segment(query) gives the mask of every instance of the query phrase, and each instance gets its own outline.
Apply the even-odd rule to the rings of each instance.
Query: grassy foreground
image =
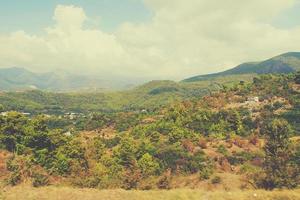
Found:
[[[192,190],[182,189],[166,191],[135,191],[113,190],[80,189],[64,187],[54,187],[34,188],[27,186],[20,186],[16,187],[13,187],[1,189],[0,198],[2,200],[161,200],[225,200],[250,200],[254,199],[261,200],[300,200],[300,190],[286,191],[273,191],[271,192],[259,190],[245,191],[210,191]]]

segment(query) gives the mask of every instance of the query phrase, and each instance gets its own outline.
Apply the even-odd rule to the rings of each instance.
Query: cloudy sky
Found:
[[[257,61],[290,51],[300,51],[300,0],[154,0],[21,0],[0,0],[0,68],[17,66],[26,68],[36,72],[55,71],[67,71],[75,73],[84,73],[102,76],[107,78],[122,77],[129,79],[141,78],[148,79],[171,79],[178,80],[195,75],[215,72],[224,70],[246,61]]]

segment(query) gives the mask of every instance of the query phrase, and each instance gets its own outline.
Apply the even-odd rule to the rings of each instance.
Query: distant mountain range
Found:
[[[214,78],[222,76],[234,75],[245,74],[257,74],[280,73],[288,73],[298,71],[300,70],[300,52],[290,52],[272,58],[261,62],[255,62],[245,63],[233,68],[232,69],[217,73],[204,75],[195,76],[187,79],[183,80],[183,82],[192,82],[204,80],[208,80]]]
[[[113,81],[105,80],[95,76],[77,75],[65,72],[34,73],[24,68],[14,67],[10,68],[0,68],[0,91],[20,91],[36,89],[54,91],[85,91],[99,91],[108,90],[129,88],[131,83],[125,81],[119,80]]]
[[[13,67],[11,68],[0,68],[0,91],[23,91],[36,89],[57,92],[84,91],[92,92],[99,91],[118,90],[132,88],[142,81],[129,81],[121,78],[117,78],[114,80],[106,80],[97,76],[77,75],[65,72],[34,73],[24,68]],[[181,82],[193,82],[202,81],[203,83],[201,87],[202,89],[213,82],[231,82],[227,79],[248,79],[252,77],[256,74],[277,73],[288,73],[300,70],[300,52],[289,52],[261,62],[255,62],[245,63],[231,69],[222,72],[211,74],[195,76],[184,80]],[[154,89],[151,94],[155,94],[165,92],[177,92],[178,88],[174,89],[175,82],[159,81],[150,83],[150,85],[159,84],[159,88],[154,87]],[[211,81],[205,83],[203,81]]]

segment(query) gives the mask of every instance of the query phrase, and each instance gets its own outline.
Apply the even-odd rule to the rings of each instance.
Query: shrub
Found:
[[[53,164],[52,170],[55,174],[56,173],[60,175],[67,175],[70,171],[70,161],[64,154],[60,153],[59,152],[56,156],[55,160]]]
[[[157,187],[160,189],[171,189],[171,178],[170,171],[169,171],[165,173],[159,180],[157,184]]]
[[[140,180],[141,180],[141,175],[140,171],[132,168],[133,169],[127,169],[124,174],[123,177],[123,181],[122,188],[128,190],[132,189],[136,189]]]
[[[227,156],[229,153],[225,146],[223,145],[219,145],[217,149],[217,153],[218,152],[224,155],[225,156]]]
[[[192,173],[194,173],[198,172],[198,171],[208,167],[207,161],[208,161],[206,156],[204,152],[202,151],[197,151],[195,154],[191,155],[190,154],[186,155],[187,160],[187,164],[185,168],[185,171]]]
[[[202,149],[206,149],[207,147],[207,142],[205,138],[200,138],[198,143],[199,145]]]
[[[19,171],[15,171],[15,173],[14,171],[6,181],[7,183],[13,186],[18,185],[21,181],[21,173]]]
[[[138,160],[138,164],[139,168],[140,169],[142,174],[146,176],[155,175],[159,170],[159,163],[155,161],[151,155],[147,153],[143,155],[141,159]]]
[[[235,138],[233,143],[237,146],[241,148],[243,148],[247,147],[247,141],[240,138],[241,137],[237,137]]]
[[[259,137],[256,135],[251,135],[249,138],[249,143],[250,143],[256,146],[259,144]]]
[[[243,151],[241,152],[239,152],[227,157],[228,160],[231,165],[237,165],[245,163],[247,161],[248,161],[252,160],[255,156],[254,154],[249,152]]]
[[[212,178],[211,183],[213,184],[217,184],[221,183],[221,177],[220,176],[216,176]]]
[[[208,180],[211,176],[213,173],[213,172],[212,168],[206,168],[202,169],[199,173],[199,179],[202,180]]]
[[[38,173],[34,173],[32,176],[32,184],[34,187],[38,187],[45,186],[49,184],[49,180],[47,175],[42,174]]]
[[[240,168],[239,171],[240,174],[247,174],[256,173],[258,171],[258,167],[252,165],[248,163],[243,164]]]
[[[72,184],[78,187],[87,188],[94,188],[98,187],[98,186],[100,183],[100,178],[98,177],[92,176],[88,176],[84,178],[80,177],[73,178],[75,179],[73,181],[72,179]]]

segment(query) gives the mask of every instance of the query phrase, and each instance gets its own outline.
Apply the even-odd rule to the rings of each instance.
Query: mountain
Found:
[[[293,72],[298,71],[300,70],[300,52],[289,52],[272,58],[261,62],[253,62],[245,63],[231,69],[222,72],[211,74],[205,75],[201,75],[185,79],[183,82],[191,82],[204,80],[208,80],[216,77],[232,75],[251,74],[257,74],[280,73],[289,73]]]
[[[34,73],[24,68],[14,67],[10,68],[0,68],[0,91],[20,91],[36,89],[52,91],[98,91],[120,89],[128,88],[132,83],[126,81],[121,79],[111,81],[103,79],[100,77],[95,76],[79,75],[63,72]]]
[[[120,77],[113,80],[107,80],[102,78],[102,77],[90,75],[80,75],[64,72],[35,73],[23,68],[14,67],[12,68],[0,68],[0,91],[23,91],[35,89],[44,90],[55,92],[85,91],[89,92],[118,90],[131,88],[141,82],[141,80],[131,81],[133,80],[127,80]],[[220,83],[229,83],[235,80],[251,80],[256,74],[277,73],[288,73],[300,70],[300,52],[289,52],[261,62],[251,62],[242,64],[229,70],[217,73],[192,77],[184,80],[178,83],[171,81],[153,81],[139,88],[144,91],[151,88],[148,94],[153,96],[159,94],[169,95],[171,93],[186,93],[186,87],[194,87],[193,90],[201,90],[201,94],[205,88],[207,89],[215,86]],[[194,86],[181,85],[181,83],[195,82],[201,81]]]

